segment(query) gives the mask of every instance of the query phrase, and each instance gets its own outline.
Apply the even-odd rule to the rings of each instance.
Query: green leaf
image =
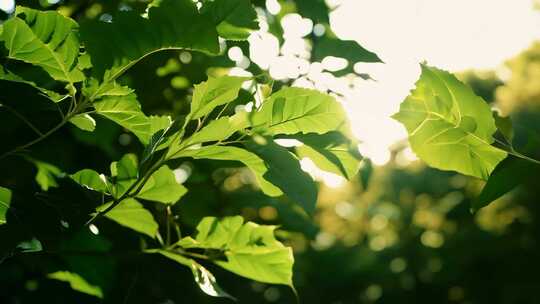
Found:
[[[326,35],[317,41],[316,41],[313,48],[313,61],[321,61],[328,56],[333,56],[343,58],[348,60],[350,66],[352,66],[358,62],[377,63],[382,61],[375,53],[371,52],[359,45],[356,41],[348,40],[343,40],[336,38],[331,35]]]
[[[315,134],[309,134],[292,136],[305,144],[296,148],[296,153],[300,159],[306,157],[310,159],[321,169],[325,171],[340,175],[348,179],[352,178],[358,172],[362,158],[356,147],[352,146],[351,142],[343,135],[339,132],[335,131],[321,135]]]
[[[184,150],[176,154],[171,158],[190,157],[196,159],[226,160],[233,161],[238,161],[244,164],[253,172],[258,183],[262,191],[269,196],[279,196],[283,194],[283,192],[264,177],[268,170],[267,166],[261,158],[254,154],[241,148],[229,146],[206,146],[196,149],[190,149]]]
[[[228,138],[236,132],[243,129],[247,128],[249,124],[247,116],[247,112],[240,112],[230,117],[222,117],[216,120],[214,120],[197,132],[185,140],[173,146],[172,145],[167,154],[171,156],[188,147],[203,143],[224,140]]]
[[[220,220],[213,217],[204,217],[197,227],[197,234],[195,239],[189,237],[181,240],[176,244],[184,248],[196,248],[222,250],[228,261],[215,260],[213,262],[227,270],[242,276],[258,281],[266,283],[287,285],[292,287],[292,268],[294,261],[292,249],[285,246],[275,239],[274,234],[275,226],[264,226],[249,222],[245,223],[241,216],[227,217]]]
[[[169,259],[181,264],[189,267],[192,271],[195,281],[201,290],[208,295],[215,297],[222,297],[229,298],[233,300],[237,300],[226,292],[218,285],[216,280],[212,273],[202,266],[193,260],[185,257],[180,254],[173,251],[162,250],[158,249],[148,250],[145,252],[154,253],[158,253]]]
[[[19,60],[41,67],[55,79],[61,81],[69,82],[74,90],[73,83],[79,82],[84,79],[84,75],[77,67],[77,60],[79,53],[78,24],[73,20],[62,15],[54,11],[48,11],[44,12],[24,7],[17,7],[15,17],[11,18],[3,24],[3,30],[1,39],[8,50],[8,58]]]
[[[422,65],[422,75],[416,84],[416,88],[405,100],[401,105],[400,111],[392,117],[402,123],[406,128],[409,134],[409,141],[414,152],[430,166],[444,170],[453,170],[468,175],[483,179],[487,179],[497,164],[506,157],[507,153],[491,145],[494,141],[492,135],[497,131],[489,106],[468,87],[455,78],[452,74],[438,69]]]
[[[135,197],[139,198],[159,202],[166,204],[172,204],[177,202],[188,190],[176,181],[173,171],[164,165],[151,175],[146,182],[141,190]],[[114,198],[120,198],[136,181],[139,174],[138,167],[138,162],[136,156],[132,154],[126,154],[117,162],[111,163],[111,173],[113,177],[115,189]]]
[[[361,164],[360,170],[359,179],[362,185],[364,191],[366,191],[368,188],[374,170],[373,169],[372,161],[368,158],[364,158]]]
[[[89,169],[84,169],[79,171],[74,174],[70,175],[70,178],[80,185],[92,190],[104,193],[111,193],[111,186],[105,175],[97,173],[96,171]]]
[[[134,93],[124,96],[108,97],[94,103],[94,108],[96,109],[96,113],[105,117],[111,120],[132,132],[138,137],[140,141],[146,144],[149,140],[151,136],[151,125],[147,116],[143,113]]]
[[[142,111],[140,103],[137,101],[137,97],[133,90],[125,86],[121,86],[113,82],[107,84],[103,86],[99,87],[95,79],[92,79],[83,90],[83,94],[96,100],[93,105],[97,113],[111,120],[132,132],[136,135],[143,144],[147,145],[153,134],[160,130],[168,128],[171,124],[171,120],[169,116],[146,116]]]
[[[126,154],[117,162],[111,163],[111,175],[113,178],[115,192],[114,190],[113,197],[118,198],[122,196],[136,180],[138,176],[138,162],[137,157],[133,154]]]
[[[176,181],[173,171],[165,165],[152,174],[141,190],[136,196],[137,197],[143,199],[169,204],[175,204],[187,191],[187,189]]]
[[[197,119],[210,113],[216,107],[230,102],[236,99],[243,83],[249,79],[244,77],[225,76],[217,78],[209,77],[207,81],[195,85],[191,106],[190,119]]]
[[[51,164],[41,161],[27,157],[27,159],[35,165],[37,169],[37,172],[35,178],[36,181],[43,191],[47,191],[51,187],[58,187],[58,183],[57,183],[56,179],[64,176],[64,173],[57,167]]]
[[[31,86],[36,89],[42,94],[47,97],[54,102],[58,102],[64,99],[68,95],[63,95],[53,91],[41,87],[33,81],[26,80],[22,77],[8,70],[1,66],[0,67],[0,80],[13,81],[11,82],[23,83]]]
[[[488,205],[492,202],[515,188],[526,181],[534,177],[538,173],[540,168],[539,166],[524,159],[510,155],[498,164],[491,174],[480,194],[477,199],[472,202],[472,210],[476,211]]]
[[[22,252],[22,253],[35,252],[39,252],[43,250],[43,247],[40,241],[34,237],[35,238],[25,241],[19,243],[16,248]]]
[[[80,55],[78,58],[77,66],[80,70],[84,70],[92,68],[91,59],[89,54],[85,53],[81,54]]]
[[[247,39],[251,32],[258,29],[257,15],[249,0],[215,0],[211,1],[205,0],[201,10],[205,15],[209,15],[217,26],[218,35],[226,39],[237,40],[243,40]]]
[[[508,116],[504,117],[500,116],[498,112],[497,111],[493,111],[493,116],[495,123],[496,126],[499,131],[503,136],[507,142],[511,144],[513,140],[514,134],[512,121],[510,117]]]
[[[302,17],[312,19],[314,23],[329,23],[329,9],[324,0],[296,0],[295,2],[298,12]]]
[[[150,54],[161,50],[174,49],[192,49],[215,54],[219,52],[218,37],[214,23],[208,18],[199,13],[194,2],[190,0],[163,0],[151,2],[146,19],[132,11],[123,11],[114,16],[112,22],[103,22],[96,20],[87,21],[81,25],[81,37],[91,58],[96,75],[107,82],[115,79],[140,60]]]
[[[260,110],[252,114],[251,121],[254,131],[263,132],[274,135],[279,134],[314,133],[321,134],[338,129],[344,125],[346,120],[344,112],[340,104],[332,97],[326,94],[314,90],[292,87],[283,89],[271,95],[269,99],[265,100]]]
[[[117,82],[113,81],[105,83],[100,84],[96,78],[90,78],[85,84],[82,90],[83,94],[87,97],[92,101],[98,100],[104,97],[117,96],[126,96],[134,92],[134,90],[126,86],[119,85]]]
[[[299,161],[294,154],[291,153],[286,149],[276,144],[270,139],[260,139],[253,142],[249,142],[246,146],[257,155],[264,160],[268,168],[263,177],[268,181],[280,189],[291,199],[302,207],[310,215],[314,214],[317,198],[317,187],[311,176],[302,170]]]
[[[10,208],[12,193],[10,189],[6,188],[0,186],[0,225],[6,223],[6,217],[8,209]]]
[[[94,119],[88,114],[77,114],[70,119],[69,122],[76,126],[80,129],[82,130],[91,132],[95,130],[96,123]]]
[[[145,141],[145,145],[149,142],[151,137],[158,132],[162,130],[168,130],[172,123],[172,121],[171,117],[167,115],[160,116],[154,115],[152,115],[148,117],[148,118],[150,126],[150,132],[149,130],[150,135],[149,139]]]
[[[158,231],[158,225],[150,212],[143,207],[143,205],[133,198],[129,198],[122,201],[114,208],[104,215],[105,216],[121,225],[154,238]],[[95,211],[103,211],[113,203],[111,202],[100,206]]]
[[[48,278],[57,280],[69,283],[70,287],[74,290],[83,293],[100,298],[103,298],[103,294],[101,288],[97,286],[92,285],[79,275],[75,273],[64,271],[58,271],[47,275]]]

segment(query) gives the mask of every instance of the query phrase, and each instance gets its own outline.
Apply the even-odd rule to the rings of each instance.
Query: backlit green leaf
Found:
[[[249,0],[205,0],[203,3],[202,10],[203,14],[211,16],[212,19],[217,26],[217,31],[220,36],[226,39],[237,40],[243,40],[247,39],[251,32],[258,29],[257,15]]]
[[[89,283],[82,277],[75,273],[64,271],[58,271],[47,275],[48,278],[57,280],[69,283],[70,286],[73,290],[90,295],[100,298],[103,298],[103,292],[99,286],[95,286]]]
[[[113,81],[101,84],[94,78],[90,78],[85,84],[82,90],[83,94],[88,97],[91,101],[95,101],[104,97],[117,96],[126,96],[134,92],[134,90],[126,86],[119,85],[117,82]]]
[[[91,58],[96,75],[107,82],[115,79],[137,62],[149,54],[162,50],[171,49],[189,49],[202,51],[215,54],[219,52],[218,37],[214,23],[208,18],[199,13],[194,2],[190,0],[163,0],[151,2],[146,19],[132,11],[122,11],[115,15],[110,23],[96,20],[87,21],[81,25],[81,37]]]
[[[223,76],[218,78],[209,77],[207,81],[201,83],[194,86],[194,91],[191,106],[190,119],[196,119],[208,114],[216,107],[232,101],[237,98],[239,92],[243,83],[249,79],[243,77]]]
[[[209,142],[225,140],[238,131],[246,128],[248,124],[247,112],[240,112],[230,117],[222,117],[216,120],[214,120],[190,137],[180,143],[173,146],[169,149],[168,154],[173,155],[177,153],[181,150],[194,145]]]
[[[138,177],[138,162],[137,157],[133,154],[126,154],[118,162],[114,162],[110,164],[111,175],[113,178],[114,188],[115,190],[113,194],[114,198],[118,198],[124,194]]]
[[[57,167],[51,164],[31,158],[26,158],[36,166],[37,172],[35,178],[36,181],[43,191],[47,191],[51,187],[58,187],[58,183],[57,183],[56,179],[64,176],[64,173]]]
[[[292,268],[294,261],[292,249],[285,246],[275,239],[274,234],[275,226],[264,226],[249,222],[245,223],[241,216],[227,217],[220,220],[213,217],[204,217],[197,227],[197,234],[195,239],[188,237],[181,240],[176,244],[184,248],[199,248],[220,250],[224,251],[227,261],[213,261],[218,265],[236,274],[258,281],[266,283],[287,285],[292,287]]]
[[[79,171],[69,177],[79,184],[91,190],[98,191],[104,193],[110,193],[111,186],[109,182],[106,177],[102,174],[100,174],[93,170],[89,169],[84,169]]]
[[[10,207],[12,194],[10,189],[6,188],[0,186],[0,225],[7,223],[6,218],[7,212],[9,208]]]
[[[152,134],[150,130],[150,122],[147,116],[142,112],[141,107],[134,94],[130,94],[125,96],[111,97],[104,98],[104,99],[93,104],[96,111],[96,113],[101,115],[113,121],[134,133],[142,143],[147,143]]]
[[[258,183],[264,193],[270,196],[279,196],[283,194],[281,190],[266,179],[265,176],[268,170],[267,166],[263,160],[255,154],[241,148],[229,146],[207,146],[196,149],[188,149],[180,152],[173,156],[173,158],[188,157],[196,159],[229,160],[227,161],[238,161],[244,164],[253,172]]]
[[[86,114],[78,114],[73,117],[68,121],[82,130],[91,132],[95,130],[96,123],[95,121],[90,115]]]
[[[493,135],[497,129],[489,107],[480,97],[476,96],[470,88],[466,86],[449,73],[438,69],[422,65],[422,74],[410,96],[401,104],[400,111],[392,117],[405,125],[409,135],[409,141],[414,152],[430,166],[444,170],[452,170],[486,180],[497,164],[506,157],[507,153],[491,145],[494,141]]]
[[[340,175],[348,179],[352,178],[358,171],[362,157],[358,151],[345,136],[338,132],[334,131],[322,135],[314,134],[299,135],[294,137],[305,144],[297,147],[296,148],[296,153],[300,159],[306,157],[312,160],[320,169],[336,174]]]
[[[345,124],[345,114],[340,104],[333,97],[314,90],[292,87],[283,89],[271,95],[268,99],[264,101],[260,110],[254,113],[251,118],[251,122],[255,131],[264,132],[274,135],[279,134],[314,133],[321,134],[338,129]]]
[[[142,143],[146,145],[149,141],[153,134],[160,130],[168,128],[171,123],[170,116],[146,116],[142,111],[140,103],[138,102],[136,94],[130,88],[113,83],[105,86],[97,88],[95,84],[91,84],[84,92],[97,100],[93,105],[97,113],[111,120],[132,132],[137,136]]]
[[[154,238],[156,236],[158,229],[158,225],[149,211],[145,209],[141,203],[134,199],[128,198],[119,203],[116,207],[109,211],[105,216],[121,225]],[[96,211],[103,211],[113,203],[111,202],[97,208]]]
[[[269,138],[254,141],[247,144],[247,148],[263,159],[268,168],[263,177],[268,181],[280,189],[291,199],[302,207],[310,216],[315,210],[318,192],[317,187],[311,176],[302,170],[299,161],[294,154],[291,153],[286,149],[278,145]]]
[[[173,171],[166,166],[163,166],[153,173],[139,193],[137,195],[138,198],[169,204],[176,203],[187,191],[187,189],[176,181]]]
[[[62,15],[54,11],[48,11],[44,12],[24,7],[17,7],[15,16],[4,23],[1,40],[3,40],[6,48],[8,49],[8,57],[14,59],[22,61],[39,66],[49,73],[54,79],[67,82],[71,84],[82,81],[85,77],[77,67],[77,60],[79,53],[78,24],[73,20]]]

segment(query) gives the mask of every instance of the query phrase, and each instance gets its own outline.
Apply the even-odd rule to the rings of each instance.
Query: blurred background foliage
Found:
[[[475,214],[470,213],[470,203],[479,193],[483,182],[456,174],[430,169],[417,160],[405,143],[397,143],[394,148],[391,161],[384,166],[373,166],[367,159],[355,180],[336,189],[320,183],[318,209],[313,219],[305,217],[290,201],[266,197],[254,187],[249,173],[232,163],[225,169],[213,161],[194,161],[174,164],[185,172],[185,183],[190,191],[174,208],[184,232],[190,232],[203,216],[243,215],[246,219],[260,223],[281,225],[277,236],[295,251],[294,281],[302,303],[540,303],[540,255],[540,189],[536,178]],[[9,234],[0,226],[1,247],[6,250],[24,238],[36,237],[44,244],[54,244],[64,249],[62,254],[42,252],[4,255],[0,270],[0,303],[96,303],[97,299],[72,291],[66,283],[46,279],[44,275],[68,265],[93,283],[103,286],[110,303],[226,303],[231,300],[207,297],[198,289],[189,270],[159,257],[130,253],[129,248],[137,248],[141,241],[134,233],[106,221],[100,221],[98,237],[85,230],[69,228],[80,226],[97,198],[66,180],[60,180],[62,190],[53,187],[47,192],[41,192],[35,181],[35,168],[27,160],[14,158],[9,162],[1,162],[0,167],[2,185],[17,189],[34,189],[24,193],[18,192],[14,209],[31,220],[19,224],[18,235]],[[135,88],[146,113],[179,115],[187,113],[192,86],[206,79],[206,75],[221,75],[238,66],[255,75],[266,75],[259,65],[249,63],[249,42],[232,42],[223,47],[223,55],[215,57],[185,51],[163,53],[147,58],[120,81]],[[536,43],[519,55],[507,62],[505,76],[489,71],[468,71],[460,75],[476,92],[513,119],[517,142],[526,145],[530,138],[540,137],[540,43]],[[141,151],[141,147],[131,135],[112,123],[99,121],[95,137],[73,127],[64,128],[44,144],[36,145],[31,153],[67,172],[89,167],[105,173],[109,163],[129,151]],[[357,47],[336,38],[329,29],[328,6],[324,0],[280,1],[279,13],[271,15],[273,1],[255,0],[254,4],[264,22],[283,46],[282,18],[294,13],[313,21],[313,30],[302,39],[310,46],[308,54],[297,54],[298,58],[321,62],[329,53],[349,60],[349,66],[334,72],[335,77],[369,77],[353,70]],[[221,286],[242,303],[295,303],[294,295],[288,288],[255,283],[206,264],[215,275]],[[107,1],[75,0],[56,2],[27,0],[16,3],[32,7],[57,9],[78,20],[98,18],[107,19],[119,9],[131,9],[142,13],[147,3],[143,1]],[[8,113],[0,110],[1,136],[9,139],[2,143],[2,151],[34,135]],[[39,116],[41,125],[49,123],[44,111],[52,111],[27,91],[29,107],[23,110],[30,116]],[[2,82],[0,90],[3,101],[25,93],[11,83]],[[88,249],[92,254],[81,255],[68,250],[75,246]],[[275,83],[274,87],[293,83],[292,77]],[[249,101],[251,96],[246,92],[238,103]]]

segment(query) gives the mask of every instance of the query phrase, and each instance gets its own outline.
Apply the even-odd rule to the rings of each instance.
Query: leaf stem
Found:
[[[103,216],[114,208],[124,200],[128,198],[135,197],[142,189],[146,183],[153,173],[159,169],[165,162],[164,157],[154,164],[146,173],[143,177],[139,176],[130,186],[119,198],[114,200],[113,203],[104,210],[97,213],[84,224],[87,226],[95,222],[99,218]]]
[[[518,152],[514,150],[512,151],[507,151],[508,154],[518,157],[533,163],[538,164],[540,165],[540,161],[527,156]]]
[[[40,136],[43,136],[43,133],[28,120],[21,114],[17,111],[11,107],[7,105],[3,104],[1,104],[1,107],[3,107],[7,109],[7,110],[11,112],[17,117],[21,120],[30,128],[36,133]]]
[[[185,250],[180,248],[175,248],[177,249],[168,249],[171,251],[175,253],[179,253],[179,254],[192,257],[206,260],[210,260],[210,257],[209,257],[205,255],[195,253],[191,252]]]
[[[495,142],[502,146],[504,148],[503,150],[509,154],[514,156],[525,160],[536,164],[540,164],[540,161],[525,155],[515,150],[513,146],[509,144],[507,144],[495,138]]]
[[[166,246],[170,246],[171,240],[171,229],[170,225],[171,219],[171,211],[170,206],[167,206],[166,209],[166,243],[165,241]]]
[[[16,148],[1,155],[0,156],[0,160],[5,158],[11,155],[19,152],[26,149],[31,146],[40,142],[48,137],[68,122],[72,115],[68,115],[57,125],[41,135],[41,136],[27,143],[17,147]]]

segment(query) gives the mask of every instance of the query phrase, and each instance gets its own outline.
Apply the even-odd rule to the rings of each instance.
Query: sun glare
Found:
[[[320,62],[309,62],[310,46],[303,37],[313,32],[319,36],[325,28],[297,14],[287,14],[281,20],[284,41],[281,46],[277,37],[269,33],[265,14],[260,15],[261,29],[250,36],[250,60],[262,68],[268,70],[273,78],[280,80],[292,80],[295,86],[335,92],[347,111],[354,134],[360,141],[359,150],[365,156],[371,158],[376,165],[385,165],[390,159],[390,147],[406,138],[406,132],[402,126],[389,117],[397,111],[402,100],[408,95],[420,73],[419,62],[426,61],[430,64],[452,71],[475,69],[498,68],[504,60],[518,53],[540,36],[540,20],[538,11],[533,10],[533,2],[529,0],[504,1],[500,0],[429,0],[335,0],[326,1],[329,6],[337,8],[330,15],[332,30],[342,39],[352,39],[378,54],[385,63],[358,63],[354,65],[355,72],[369,75],[372,79],[366,80],[358,76],[336,77],[329,72],[338,71],[353,63],[337,57],[326,57]],[[335,185],[341,183],[333,177],[324,177],[304,161],[304,168],[312,174]],[[227,53],[240,70],[243,55],[239,49],[233,48]],[[266,6],[271,14],[277,14],[282,8],[276,0],[266,0]],[[408,159],[415,157],[412,151],[408,151]]]
[[[15,1],[13,0],[0,0],[0,10],[5,11],[3,12],[9,13],[13,12],[15,8]]]

